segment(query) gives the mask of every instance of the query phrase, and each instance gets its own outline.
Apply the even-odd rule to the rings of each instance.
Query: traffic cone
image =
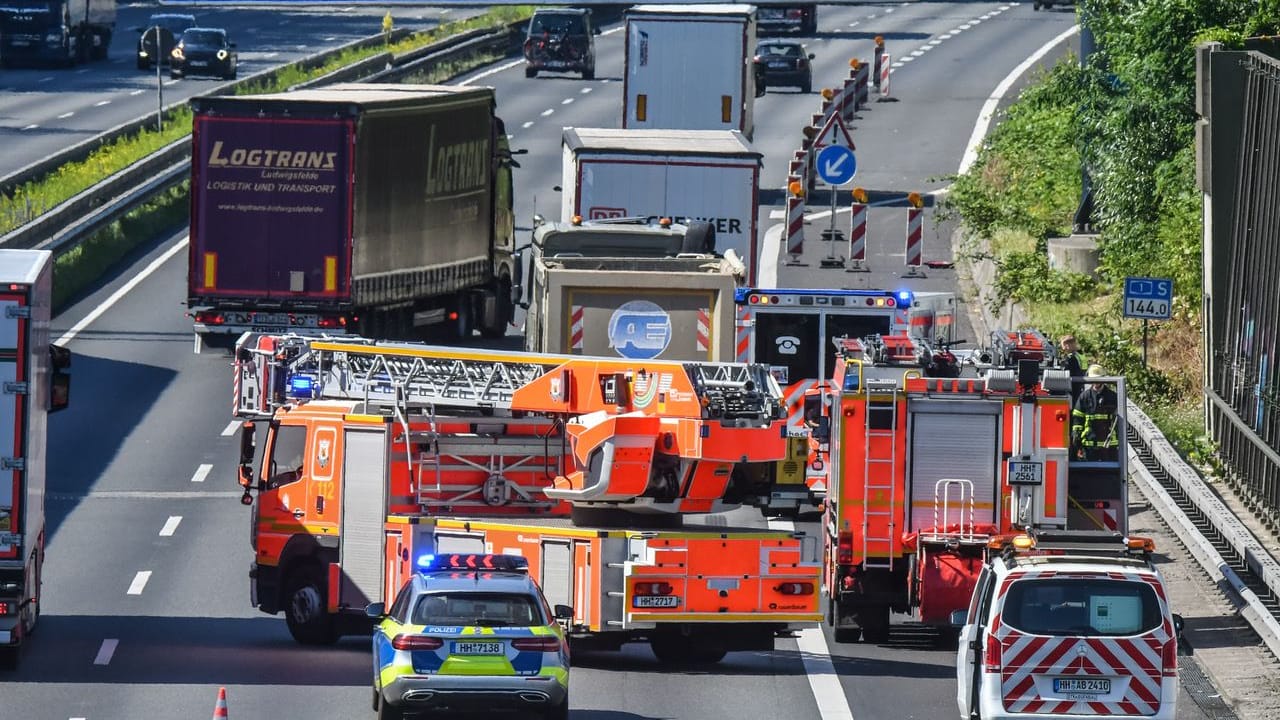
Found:
[[[223,719],[228,718],[228,711],[226,693],[226,687],[221,687],[218,694],[217,701],[213,714],[213,720]]]

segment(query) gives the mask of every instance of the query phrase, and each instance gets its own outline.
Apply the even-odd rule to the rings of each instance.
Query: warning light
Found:
[[[824,100],[831,100],[834,96],[834,91],[830,88],[823,88],[821,91],[821,95]]]
[[[793,181],[788,184],[788,191],[794,196],[803,197],[804,193],[804,189],[802,183],[798,181]]]
[[[577,226],[582,224],[583,218],[579,215],[573,215],[571,218],[571,224]]]
[[[856,70],[860,68],[860,63],[859,59],[855,58],[851,58],[849,61],[849,65],[852,69]]]
[[[898,300],[903,304],[909,304],[911,299],[911,295],[910,291],[904,290],[899,290],[897,295]]]
[[[866,190],[861,187],[855,187],[851,192],[853,198],[856,202],[863,203],[868,203],[868,196]]]
[[[877,47],[883,48],[884,44],[884,40],[883,36],[878,35],[874,37],[874,42]]]
[[[458,320],[459,316],[458,311],[450,311],[447,316],[449,321],[454,321]]]
[[[921,208],[923,205],[923,200],[920,194],[915,192],[910,192],[907,196],[907,200],[909,204],[916,208]]]
[[[314,381],[312,377],[304,375],[295,375],[290,378],[290,396],[296,398],[311,398],[312,396]]]
[[[658,224],[662,227],[666,228],[672,226],[672,219],[667,217],[659,218]]]
[[[421,572],[482,570],[486,571],[493,570],[527,572],[528,562],[526,558],[516,555],[467,553],[440,554],[430,554],[419,556],[416,564]]]

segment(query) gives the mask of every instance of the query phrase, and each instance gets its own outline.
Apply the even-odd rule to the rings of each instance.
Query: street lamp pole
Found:
[[[155,61],[157,77],[157,132],[163,132],[163,96],[161,72],[162,51],[161,32],[161,26],[154,26],[155,40],[155,50],[156,56]]]

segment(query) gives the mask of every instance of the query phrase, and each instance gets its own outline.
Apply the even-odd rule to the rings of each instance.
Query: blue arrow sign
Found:
[[[1166,320],[1171,318],[1172,284],[1171,279],[1136,277],[1126,277],[1123,298],[1123,316],[1131,318]]]
[[[834,186],[840,186],[846,184],[852,180],[856,172],[856,160],[853,150],[841,145],[833,145],[823,148],[818,154],[816,160],[816,168],[819,178],[824,182]]]

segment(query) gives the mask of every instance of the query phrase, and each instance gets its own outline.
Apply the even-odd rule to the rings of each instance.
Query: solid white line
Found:
[[[458,85],[466,86],[476,81],[525,63],[524,59],[516,60],[491,68],[463,81]]]
[[[603,36],[611,35],[620,32],[624,29],[621,25],[618,27],[612,28],[601,33],[602,37]]]
[[[200,464],[191,478],[191,482],[196,483],[203,483],[213,468],[213,464]]]
[[[182,516],[170,516],[163,527],[159,532],[159,536],[164,537],[169,537],[173,535],[182,519]]]
[[[241,422],[232,420],[220,434],[223,437],[229,437],[234,435],[239,428]]]
[[[94,665],[108,665],[119,643],[119,639],[104,639],[97,655],[94,660]]]
[[[822,629],[809,627],[800,631],[797,642],[804,668],[822,720],[853,720],[853,716],[844,690],[836,673]]]
[[[998,107],[1001,100],[1018,78],[1056,46],[1079,31],[1080,26],[1076,25],[1061,33],[1037,50],[1008,74],[997,86],[990,97],[983,104],[959,167],[958,174],[965,174],[977,158],[978,150]]]
[[[139,571],[132,582],[127,591],[127,595],[141,595],[152,573],[151,571]]]
[[[189,238],[185,235],[183,238],[117,290],[103,302],[55,341],[56,344],[65,346],[93,322],[117,303],[128,293],[149,276],[156,271],[166,262],[186,247]]]

